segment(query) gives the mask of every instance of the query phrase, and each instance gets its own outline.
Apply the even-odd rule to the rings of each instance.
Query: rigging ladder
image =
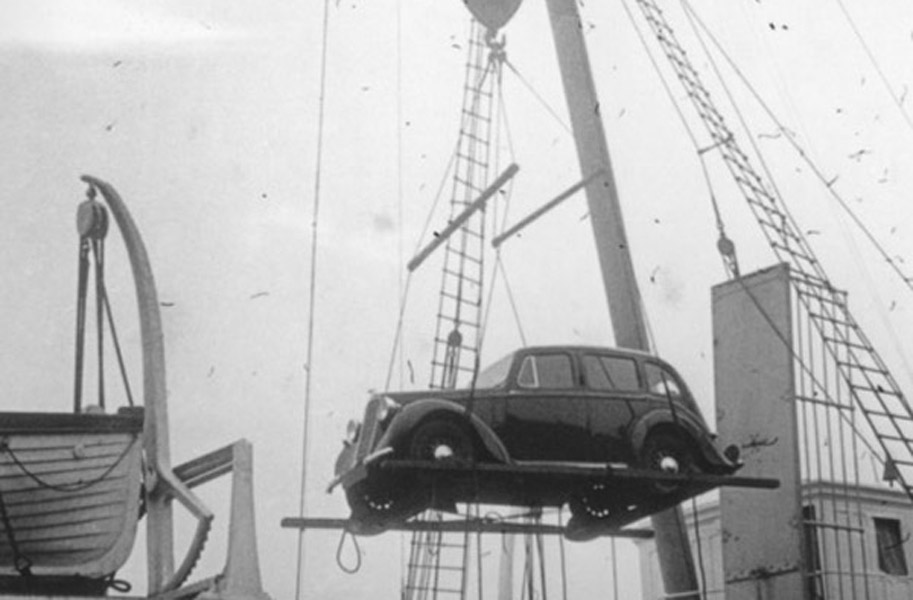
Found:
[[[823,350],[834,362],[852,398],[864,416],[885,455],[886,474],[899,483],[908,497],[913,501],[913,411],[886,365],[848,309],[845,293],[832,286],[822,266],[778,195],[771,192],[740,146],[715,105],[662,11],[653,0],[635,0],[699,116],[754,215],[777,258],[790,266],[794,291],[817,331]]]
[[[484,267],[485,213],[483,209],[473,215],[455,234],[449,237],[445,246],[429,387],[433,389],[454,389],[473,385],[479,354]],[[469,40],[459,135],[455,156],[450,211],[451,221],[465,210],[490,184],[489,167],[493,158],[491,145],[496,87],[500,82],[503,51],[490,32],[473,18]],[[432,530],[412,533],[407,577],[403,589],[404,600],[437,600],[441,598],[465,599],[467,571],[470,551],[470,532],[445,532]],[[442,514],[432,509],[417,518],[422,521],[439,523]],[[469,505],[467,518],[478,517],[478,505]]]

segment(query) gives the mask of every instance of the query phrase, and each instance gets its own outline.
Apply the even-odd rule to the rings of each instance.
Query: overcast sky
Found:
[[[129,204],[148,245],[164,307],[174,462],[180,462],[244,436],[254,442],[261,560],[265,586],[276,599],[293,597],[296,532],[279,528],[280,518],[297,514],[301,456],[311,212],[314,188],[322,2],[282,0],[150,0],[137,4],[110,0],[6,0],[0,22],[0,225],[3,235],[0,337],[6,341],[0,367],[10,410],[67,410],[71,401],[76,272],[75,209],[84,192],[78,174],[90,173],[113,183]],[[317,516],[345,516],[343,496],[323,494],[347,419],[359,416],[369,389],[383,388],[396,320],[399,283],[456,140],[468,22],[462,2],[330,1],[329,58],[318,260],[312,427],[308,465],[308,513]],[[708,193],[695,152],[618,1],[580,3],[638,275],[658,350],[679,368],[713,421],[709,287],[723,280]],[[913,133],[860,47],[835,0],[744,0],[722,3],[701,0],[693,5],[766,99],[893,256],[912,261]],[[727,76],[794,214],[839,287],[850,290],[851,305],[906,388],[911,381],[900,350],[910,351],[911,295],[890,274],[792,151],[728,71]],[[503,256],[529,343],[612,343],[610,328],[583,198],[575,198],[504,248]],[[579,180],[571,137],[514,74],[505,73],[503,85],[519,173],[509,211],[517,218]],[[347,576],[335,566],[336,533],[313,533],[306,536],[305,598],[397,596],[402,537],[395,533],[366,541],[363,572]],[[844,0],[897,98],[905,102],[912,81],[913,9],[908,2]],[[567,121],[543,2],[528,0],[506,30],[508,56],[526,81]],[[427,383],[439,263],[430,260],[413,278],[403,353],[416,369],[415,386]],[[745,273],[774,260],[718,161],[710,170],[730,236],[736,241]],[[132,284],[116,235],[109,245],[108,280],[128,359],[139,361]],[[575,590],[591,598],[610,589],[606,542],[570,548]],[[483,363],[521,345],[499,281]],[[197,576],[216,573],[224,559],[227,481],[200,493],[217,511],[216,534]],[[636,563],[629,543],[622,543],[626,591],[636,594]],[[687,29],[680,35],[703,73],[710,66]],[[145,588],[141,560],[134,560],[122,576]],[[718,87],[712,88],[730,123],[737,123]],[[677,3],[668,9],[682,26]]]

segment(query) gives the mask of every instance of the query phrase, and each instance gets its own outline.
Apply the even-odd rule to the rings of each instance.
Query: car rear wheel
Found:
[[[666,430],[649,434],[644,444],[640,456],[640,468],[671,474],[686,474],[698,472],[694,454],[685,434],[671,431]],[[655,482],[653,485],[656,490],[662,493],[672,493],[681,487],[677,482]]]
[[[412,435],[409,450],[410,457],[417,460],[424,460],[460,463],[471,463],[474,457],[474,447],[472,439],[465,427],[449,419],[433,418],[419,425]]]
[[[585,489],[573,494],[570,498],[568,503],[572,516],[583,521],[603,521],[615,516],[620,512],[621,508],[617,495],[604,484],[600,483],[594,483]]]
[[[362,533],[373,530],[377,532],[383,531],[391,522],[404,520],[424,509],[427,501],[412,481],[401,479],[382,485],[358,484],[346,490],[346,498],[352,513],[352,519],[362,525]]]

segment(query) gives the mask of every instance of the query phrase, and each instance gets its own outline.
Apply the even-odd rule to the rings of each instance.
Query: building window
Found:
[[[901,534],[901,525],[899,519],[881,518],[874,518],[878,561],[878,566],[881,571],[888,574],[906,576],[908,572],[904,549],[905,540]]]
[[[802,512],[804,527],[804,555],[808,571],[807,588],[807,597],[811,600],[822,600],[824,596],[824,586],[818,535],[818,525],[815,506],[810,503],[802,506]]]

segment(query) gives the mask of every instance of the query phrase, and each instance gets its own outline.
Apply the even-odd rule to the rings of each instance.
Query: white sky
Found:
[[[261,559],[265,585],[275,599],[293,597],[295,532],[279,528],[280,518],[297,513],[298,496],[322,2],[236,0],[119,2],[114,0],[6,1],[0,21],[0,224],[3,234],[0,338],[7,340],[0,364],[10,410],[65,410],[70,406],[76,263],[75,208],[84,191],[77,176],[85,171],[112,182],[125,197],[147,241],[163,302],[169,380],[173,454],[177,463],[243,436],[254,442]],[[468,20],[462,3],[342,0],[330,3],[329,65],[318,276],[308,510],[314,516],[345,516],[344,499],[323,494],[347,419],[359,416],[369,389],[383,387],[395,323],[400,269],[417,239],[456,136]],[[683,372],[708,415],[713,415],[709,287],[723,279],[708,196],[695,155],[619,3],[588,2],[581,8],[640,283],[660,352]],[[834,1],[741,0],[724,4],[702,0],[693,4],[775,110],[868,224],[891,252],[913,262],[911,206],[913,134],[884,90]],[[576,198],[505,247],[503,255],[530,343],[612,343],[583,198]],[[783,192],[826,266],[907,390],[910,380],[890,334],[908,352],[912,299],[892,278],[782,140],[760,139]],[[504,86],[519,172],[510,213],[519,218],[579,179],[571,139],[514,77],[505,73]],[[307,534],[306,598],[397,596],[401,537],[393,534],[363,542],[365,567],[357,576],[347,576],[335,567],[336,533]],[[898,96],[912,83],[913,7],[908,2],[844,0]],[[506,29],[509,57],[525,77],[563,116],[565,112],[543,2],[529,0]],[[404,355],[415,365],[417,384],[426,383],[439,266],[430,260],[413,281]],[[711,172],[730,235],[736,241],[746,273],[773,260],[718,162]],[[111,237],[108,279],[128,356],[138,358],[131,282],[116,237]],[[574,547],[570,569],[582,598],[608,593],[607,543]],[[218,513],[217,534],[197,575],[209,575],[222,567],[227,481],[202,494]],[[520,344],[499,282],[498,307],[484,355],[488,360]],[[626,591],[636,593],[636,566],[630,544],[622,543]],[[402,222],[398,200],[397,127],[402,134]],[[709,65],[685,29],[680,33],[700,69]],[[755,108],[745,108],[757,133],[774,131]],[[141,565],[133,564],[122,575],[144,588]],[[736,119],[714,89],[730,123]],[[403,73],[397,95],[397,62]]]

